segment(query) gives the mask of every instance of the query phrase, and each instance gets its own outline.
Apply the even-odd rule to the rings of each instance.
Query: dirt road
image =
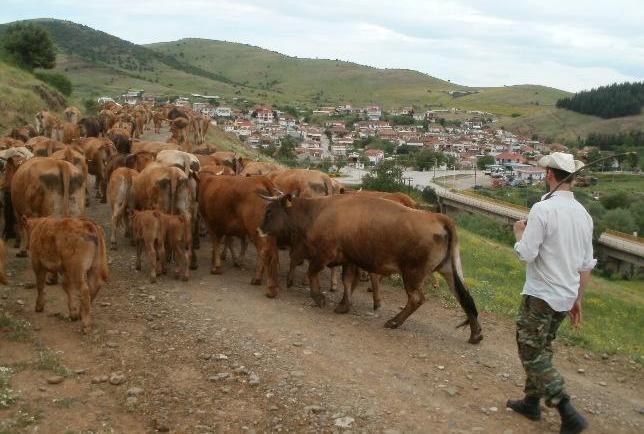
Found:
[[[24,284],[34,280],[26,259],[15,258],[15,249],[9,249],[10,286],[0,289],[0,309],[22,323],[24,331],[17,337],[10,326],[0,325],[0,367],[11,367],[10,386],[17,399],[5,409],[0,405],[0,432],[109,432],[130,433],[168,431],[180,433],[233,432],[330,432],[348,429],[361,432],[454,432],[525,433],[558,432],[558,415],[548,409],[542,422],[530,422],[503,408],[507,398],[522,396],[523,373],[516,354],[512,321],[482,312],[485,339],[477,347],[467,343],[468,332],[454,329],[463,316],[460,310],[431,298],[398,330],[383,329],[384,324],[406,301],[401,289],[385,285],[383,310],[374,315],[364,285],[357,291],[354,312],[343,316],[332,313],[339,294],[331,292],[326,309],[313,307],[306,286],[283,290],[277,299],[266,299],[261,288],[249,284],[256,255],[250,254],[244,270],[225,262],[223,275],[209,275],[210,242],[204,241],[198,253],[200,264],[188,283],[163,276],[157,284],[149,284],[145,275],[134,271],[134,251],[121,236],[118,251],[110,251],[110,281],[93,304],[94,332],[87,337],[80,334],[80,324],[68,322],[64,292],[57,286],[49,287],[45,313],[34,313],[35,290]],[[641,367],[621,357],[591,354],[577,348],[558,345],[556,360],[579,407],[588,417],[594,433],[642,432],[644,405]],[[107,225],[107,206],[93,202],[88,215]],[[286,257],[281,259],[281,282],[285,281]],[[54,374],[62,374],[62,383],[48,384]]]

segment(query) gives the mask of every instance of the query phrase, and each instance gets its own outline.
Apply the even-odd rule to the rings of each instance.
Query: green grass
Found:
[[[640,174],[631,174],[627,173],[621,174],[608,174],[594,173],[591,175],[598,178],[597,184],[582,189],[582,190],[599,192],[601,194],[607,194],[618,192],[626,192],[635,195],[636,200],[644,200],[644,176]]]
[[[16,392],[11,388],[11,378],[13,371],[10,367],[0,366],[0,409],[8,408],[17,400],[18,396]]]
[[[59,355],[51,349],[41,345],[37,345],[37,352],[38,358],[35,364],[35,368],[39,370],[49,371],[53,373],[64,377],[68,377],[71,375],[71,371],[64,366]]]
[[[644,295],[641,282],[612,281],[595,276],[586,291],[583,307],[584,318],[581,327],[574,331],[566,320],[559,334],[568,341],[593,351],[625,354],[640,363],[644,363],[644,350],[641,332],[644,328]],[[525,276],[525,265],[518,260],[512,248],[483,238],[461,229],[459,233],[462,259],[466,283],[470,289],[480,310],[493,312],[509,318],[515,317]],[[455,305],[455,301],[445,284],[441,281],[441,287],[436,291],[429,285],[428,290]]]
[[[30,331],[29,333],[30,324],[28,321],[21,319],[16,318],[11,315],[5,311],[0,311],[0,330],[5,328],[10,330],[8,336],[9,339],[13,341],[27,341],[30,337]]]

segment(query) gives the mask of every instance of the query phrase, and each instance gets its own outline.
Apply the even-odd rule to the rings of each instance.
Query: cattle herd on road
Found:
[[[342,269],[343,298],[336,308],[337,313],[348,313],[361,270],[370,275],[374,310],[381,306],[380,277],[399,272],[409,299],[405,307],[384,325],[395,329],[424,302],[424,282],[436,272],[442,275],[466,314],[472,344],[483,339],[476,306],[463,281],[456,228],[448,217],[419,209],[410,197],[401,193],[354,191],[347,189],[324,173],[306,169],[288,169],[273,163],[251,161],[204,142],[210,121],[187,108],[172,106],[150,107],[145,105],[123,106],[111,102],[103,106],[97,116],[83,116],[77,108],[68,106],[62,119],[47,110],[35,114],[36,125],[16,128],[0,140],[0,161],[4,173],[3,192],[4,239],[14,238],[18,256],[30,257],[37,288],[36,312],[45,309],[45,283],[53,283],[62,275],[62,287],[67,292],[70,318],[81,320],[84,333],[91,329],[90,304],[108,277],[107,245],[102,227],[85,216],[85,209],[96,201],[109,204],[111,213],[109,245],[112,250],[127,243],[136,246],[136,270],[142,270],[141,257],[146,257],[150,281],[155,282],[174,262],[176,278],[189,280],[189,269],[196,269],[200,238],[209,233],[212,240],[211,274],[221,274],[228,255],[236,267],[244,264],[248,241],[257,249],[257,261],[251,284],[265,284],[266,297],[276,297],[279,292],[279,249],[288,249],[291,258],[286,285],[293,285],[295,267],[307,261],[311,296],[318,307],[326,304],[318,276],[324,268],[332,268],[331,291],[336,289],[338,267]],[[173,133],[167,142],[142,140],[143,131],[153,128],[158,133],[165,122]],[[4,271],[5,247],[0,240],[0,282],[8,281]],[[88,181],[93,180],[95,196]]]

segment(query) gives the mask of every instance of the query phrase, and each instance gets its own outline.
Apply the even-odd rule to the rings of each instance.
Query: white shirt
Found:
[[[548,199],[534,204],[530,211],[526,228],[520,241],[515,244],[514,248],[521,260],[527,262],[526,280],[522,293],[539,298],[547,302],[553,310],[560,312],[569,311],[577,298],[580,282],[580,272],[589,271],[595,267],[597,261],[593,257],[592,235],[593,231],[593,223],[591,217],[570,191],[557,191]]]

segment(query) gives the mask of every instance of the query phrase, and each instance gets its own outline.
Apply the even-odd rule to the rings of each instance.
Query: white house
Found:
[[[365,111],[369,120],[380,120],[382,113],[381,107],[378,105],[371,105],[366,107]]]
[[[524,167],[518,167],[514,169],[517,179],[519,179],[527,182],[530,181],[535,182],[543,180],[545,176],[546,172],[544,168],[533,166],[526,166]]]
[[[217,107],[216,107],[214,111],[214,115],[218,117],[231,117],[232,115],[232,111],[230,107],[221,106]]]
[[[377,149],[368,149],[365,151],[365,155],[373,165],[376,165],[380,163],[384,158],[384,151]]]

